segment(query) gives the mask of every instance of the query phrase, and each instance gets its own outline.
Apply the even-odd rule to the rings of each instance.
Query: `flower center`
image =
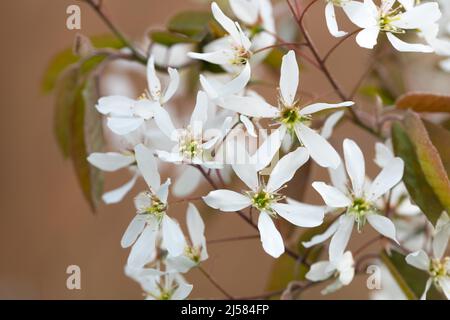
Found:
[[[447,264],[450,263],[450,257],[446,257],[443,261],[436,259],[431,260],[430,265],[429,271],[431,276],[435,280],[436,280],[441,277],[443,277],[450,276],[450,274],[447,270]]]
[[[354,199],[352,204],[350,208],[348,209],[348,213],[353,215],[357,224],[357,228],[359,232],[361,231],[365,224],[366,220],[366,214],[372,209],[372,205],[364,199],[362,198],[358,198]]]
[[[137,213],[141,215],[148,215],[156,217],[160,221],[164,215],[167,208],[166,204],[161,201],[158,197],[150,192],[144,192],[139,196],[143,196],[148,198],[149,200],[149,205],[137,208]]]
[[[183,156],[184,157],[191,160],[196,157],[200,156],[203,152],[202,143],[201,139],[197,139],[194,135],[189,128],[180,136],[179,143],[179,151]]]
[[[187,246],[186,245],[185,251],[185,255],[191,260],[197,264],[200,262],[201,252],[201,247]]]
[[[349,1],[347,0],[328,0],[325,2],[331,3],[336,6],[340,7],[345,3]]]
[[[405,33],[405,30],[402,29],[392,25],[392,22],[400,20],[399,14],[402,9],[400,6],[386,13],[380,15],[379,22],[380,30],[385,32],[398,33]]]
[[[265,211],[273,216],[276,216],[276,214],[271,208],[272,204],[282,200],[283,196],[277,193],[274,193],[268,192],[261,188],[259,191],[253,192],[249,191],[247,193],[250,198],[252,202],[252,206],[258,210],[261,211]]]
[[[234,60],[231,61],[231,64],[241,66],[241,65],[245,65],[251,57],[252,56],[252,52],[240,46],[234,48],[235,52]]]
[[[304,116],[300,114],[299,109],[295,104],[291,107],[288,107],[284,106],[280,114],[280,122],[285,125],[288,129],[289,131],[293,131],[296,123],[302,123],[308,126],[311,124],[311,117],[309,116]]]

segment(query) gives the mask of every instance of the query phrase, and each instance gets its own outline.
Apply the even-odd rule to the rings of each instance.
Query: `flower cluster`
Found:
[[[300,228],[322,227],[324,231],[303,242],[304,248],[310,248],[331,239],[328,246],[328,260],[312,263],[305,279],[313,282],[337,279],[322,292],[328,293],[350,284],[357,270],[355,263],[356,255],[349,250],[349,242],[354,229],[359,233],[366,232],[367,224],[393,247],[400,246],[396,217],[421,215],[420,209],[412,203],[403,182],[405,162],[393,154],[391,142],[377,143],[375,163],[382,169],[372,181],[367,174],[363,152],[354,140],[347,138],[342,143],[343,159],[330,141],[335,126],[345,117],[352,119],[359,116],[351,98],[334,101],[312,103],[300,93],[300,72],[296,45],[286,44],[291,50],[284,52],[281,61],[279,82],[276,88],[271,88],[274,99],[266,99],[250,87],[256,78],[258,67],[278,41],[273,10],[269,0],[229,0],[230,8],[237,21],[227,16],[215,2],[211,4],[212,17],[221,29],[221,35],[187,53],[188,59],[217,68],[221,74],[204,72],[197,77],[202,89],[195,93],[196,101],[193,108],[188,107],[188,100],[183,100],[183,110],[191,110],[186,120],[173,108],[173,100],[179,95],[184,81],[182,72],[170,67],[166,71],[155,62],[155,53],[151,52],[147,62],[147,88],[138,98],[113,95],[100,98],[95,108],[106,118],[105,123],[111,134],[123,140],[122,149],[103,153],[90,153],[88,163],[107,173],[127,168],[133,177],[126,184],[103,195],[104,202],[110,204],[120,202],[142,177],[147,187],[134,197],[135,214],[124,234],[121,243],[123,248],[131,248],[125,269],[127,275],[140,283],[148,299],[185,299],[193,288],[182,276],[208,259],[204,223],[194,200],[223,212],[235,212],[258,231],[263,250],[275,259],[286,253],[297,259],[277,226],[283,219]],[[449,41],[438,38],[441,12],[437,2],[432,1],[419,4],[414,0],[381,0],[379,7],[372,1],[326,0],[325,13],[327,27],[333,37],[350,37],[347,32],[339,30],[334,7],[341,8],[350,21],[358,27],[356,41],[360,47],[372,49],[378,44],[380,35],[384,34],[396,50],[406,52],[435,52],[450,56]],[[406,259],[408,263],[429,273],[428,289],[433,283],[450,297],[450,258],[443,258],[450,234],[448,215],[444,214],[435,227],[432,258],[424,251],[411,252]],[[295,187],[295,175],[304,175],[303,168],[309,161],[329,171],[331,183],[316,181],[311,186],[323,200],[323,205],[307,204],[288,197],[285,192],[288,186]],[[187,204],[186,223],[189,239],[185,236],[182,226],[174,217],[172,197],[181,196]],[[196,198],[188,199],[200,182],[202,176],[212,189]],[[235,174],[244,184],[244,188],[228,183]],[[426,43],[406,43],[412,33]],[[165,180],[160,177],[168,172],[170,176]],[[441,65],[447,69],[448,60]]]

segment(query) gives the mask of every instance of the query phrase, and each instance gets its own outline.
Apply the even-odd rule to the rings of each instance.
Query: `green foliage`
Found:
[[[434,225],[444,209],[433,189],[428,182],[422,170],[418,157],[416,153],[414,144],[404,128],[400,123],[394,123],[392,130],[392,137],[395,154],[403,159],[405,163],[405,168],[403,180],[408,191],[415,204],[417,204],[427,217]]]
[[[271,68],[278,72],[279,72],[280,68],[281,68],[282,58],[286,52],[281,49],[277,48],[272,50],[271,50],[264,60],[264,63]]]
[[[167,28],[170,32],[184,35],[198,42],[202,40],[207,34],[209,25],[214,22],[210,13],[209,12],[195,11],[187,11],[179,13],[170,19],[167,25]]]
[[[381,253],[381,259],[388,269],[405,295],[410,300],[415,300],[420,298],[425,288],[425,285],[429,275],[425,272],[407,264],[405,260],[405,256],[396,251],[391,251],[390,253],[384,252]],[[428,299],[443,299],[442,295],[436,290],[432,288],[428,294]]]
[[[196,40],[183,35],[178,34],[165,31],[154,31],[150,33],[150,37],[153,42],[161,44],[168,47],[181,43],[198,43]]]
[[[55,55],[54,58],[49,63],[43,76],[41,87],[44,93],[49,93],[54,89],[58,79],[61,73],[69,66],[79,61],[80,57],[76,56],[73,52],[73,48],[68,48]],[[91,41],[94,46],[98,48],[111,48],[118,49],[123,47],[123,45],[120,41],[115,38],[111,36],[98,36],[92,38]]]
[[[383,105],[393,105],[395,101],[394,97],[391,94],[391,93],[381,87],[373,86],[368,85],[361,88],[359,91],[362,95],[366,96],[371,98],[380,97],[382,102],[383,102]]]

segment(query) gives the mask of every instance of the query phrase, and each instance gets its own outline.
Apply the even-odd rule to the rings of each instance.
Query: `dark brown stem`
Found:
[[[233,300],[233,296],[226,291],[209,273],[200,266],[198,268],[207,279],[222,293],[228,298],[228,299]]]
[[[357,33],[363,29],[359,28],[341,38],[340,39],[330,50],[326,53],[322,60],[325,63],[334,51],[344,42],[348,39],[350,38]]]
[[[115,25],[112,21],[106,14],[103,10],[101,2],[97,3],[96,1],[92,0],[85,0],[86,3],[92,7],[94,11],[95,11],[108,27],[114,34],[124,45],[130,49],[137,60],[143,63],[147,63],[147,58],[138,51],[131,42]]]

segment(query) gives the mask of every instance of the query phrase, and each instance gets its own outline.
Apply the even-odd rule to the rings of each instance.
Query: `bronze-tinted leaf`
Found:
[[[397,108],[402,109],[411,109],[417,112],[450,112],[450,95],[441,95],[429,93],[424,93],[412,92],[401,96],[396,102]]]

